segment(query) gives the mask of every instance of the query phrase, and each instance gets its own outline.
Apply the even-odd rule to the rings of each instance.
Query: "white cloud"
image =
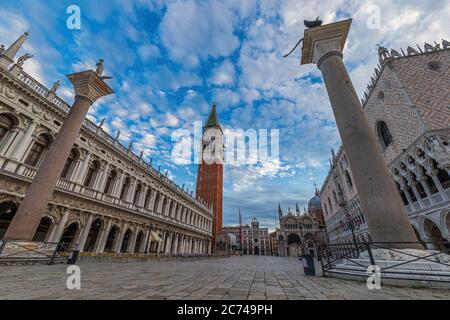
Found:
[[[209,57],[215,58],[231,54],[239,45],[239,39],[234,33],[234,28],[238,20],[237,15],[226,4],[218,0],[204,1],[186,0],[188,1],[174,1],[167,6],[167,11],[160,26],[161,38],[172,59],[181,62],[186,65],[194,66],[198,65],[200,59],[205,59]]]
[[[235,80],[235,70],[234,65],[228,60],[226,60],[213,70],[211,79],[209,80],[214,84],[220,86],[226,85],[230,85],[234,84]]]

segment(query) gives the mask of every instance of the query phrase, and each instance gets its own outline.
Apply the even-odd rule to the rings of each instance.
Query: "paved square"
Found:
[[[67,290],[66,285],[66,265],[10,266],[2,266],[0,274],[0,299],[225,299],[247,300],[260,299],[450,299],[450,291],[442,290],[406,288],[383,286],[381,290],[369,291],[364,283],[330,278],[305,276],[297,259],[289,258],[245,256],[243,257],[219,258],[185,261],[125,263],[102,263],[84,262],[80,263],[81,273],[81,290]]]

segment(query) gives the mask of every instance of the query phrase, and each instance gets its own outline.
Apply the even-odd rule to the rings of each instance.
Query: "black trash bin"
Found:
[[[302,255],[300,259],[298,259],[302,262],[304,270],[305,275],[310,275],[314,276],[315,274],[315,269],[314,260],[312,255]]]
[[[78,250],[74,250],[70,252],[68,257],[67,264],[72,265],[76,264],[77,259],[80,251]]]

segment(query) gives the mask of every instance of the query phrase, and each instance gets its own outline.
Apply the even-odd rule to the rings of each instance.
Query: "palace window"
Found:
[[[151,198],[151,188],[148,188],[145,198],[144,203],[144,208],[147,209],[149,205],[149,202]]]
[[[108,174],[106,182],[104,189],[104,193],[107,194],[111,194],[113,190],[114,182],[116,180],[117,176],[117,171],[115,170],[111,170]]]
[[[381,144],[383,148],[383,150],[387,148],[393,141],[393,139],[389,129],[387,125],[384,121],[379,121],[377,127],[377,134]]]
[[[94,179],[96,174],[100,169],[100,165],[98,161],[92,161],[89,166],[88,171],[85,178],[83,185],[87,187],[92,187],[94,182]]]
[[[127,177],[124,181],[121,192],[120,197],[121,200],[126,201],[126,200],[128,193],[128,192],[131,182],[129,177]]]
[[[139,183],[136,189],[136,191],[134,195],[133,203],[134,205],[138,205],[139,199],[140,201],[140,195],[142,191],[142,185],[140,184]]]
[[[67,179],[69,174],[69,172],[77,156],[76,150],[74,149],[72,149],[61,173],[61,178]]]
[[[34,143],[25,161],[25,164],[31,166],[35,167],[38,164],[44,153],[48,148],[51,143],[50,139],[47,135],[41,134]]]
[[[15,123],[13,119],[9,116],[6,114],[1,114],[0,117],[0,142],[1,142],[8,132],[14,127]]]

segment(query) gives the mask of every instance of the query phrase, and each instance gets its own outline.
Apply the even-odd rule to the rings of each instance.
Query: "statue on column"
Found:
[[[103,59],[99,59],[99,60],[96,65],[96,69],[95,73],[99,76],[103,76],[102,75],[104,71],[104,61]]]
[[[34,56],[28,53],[18,58],[17,65],[21,67],[24,65],[25,61],[26,61]]]

